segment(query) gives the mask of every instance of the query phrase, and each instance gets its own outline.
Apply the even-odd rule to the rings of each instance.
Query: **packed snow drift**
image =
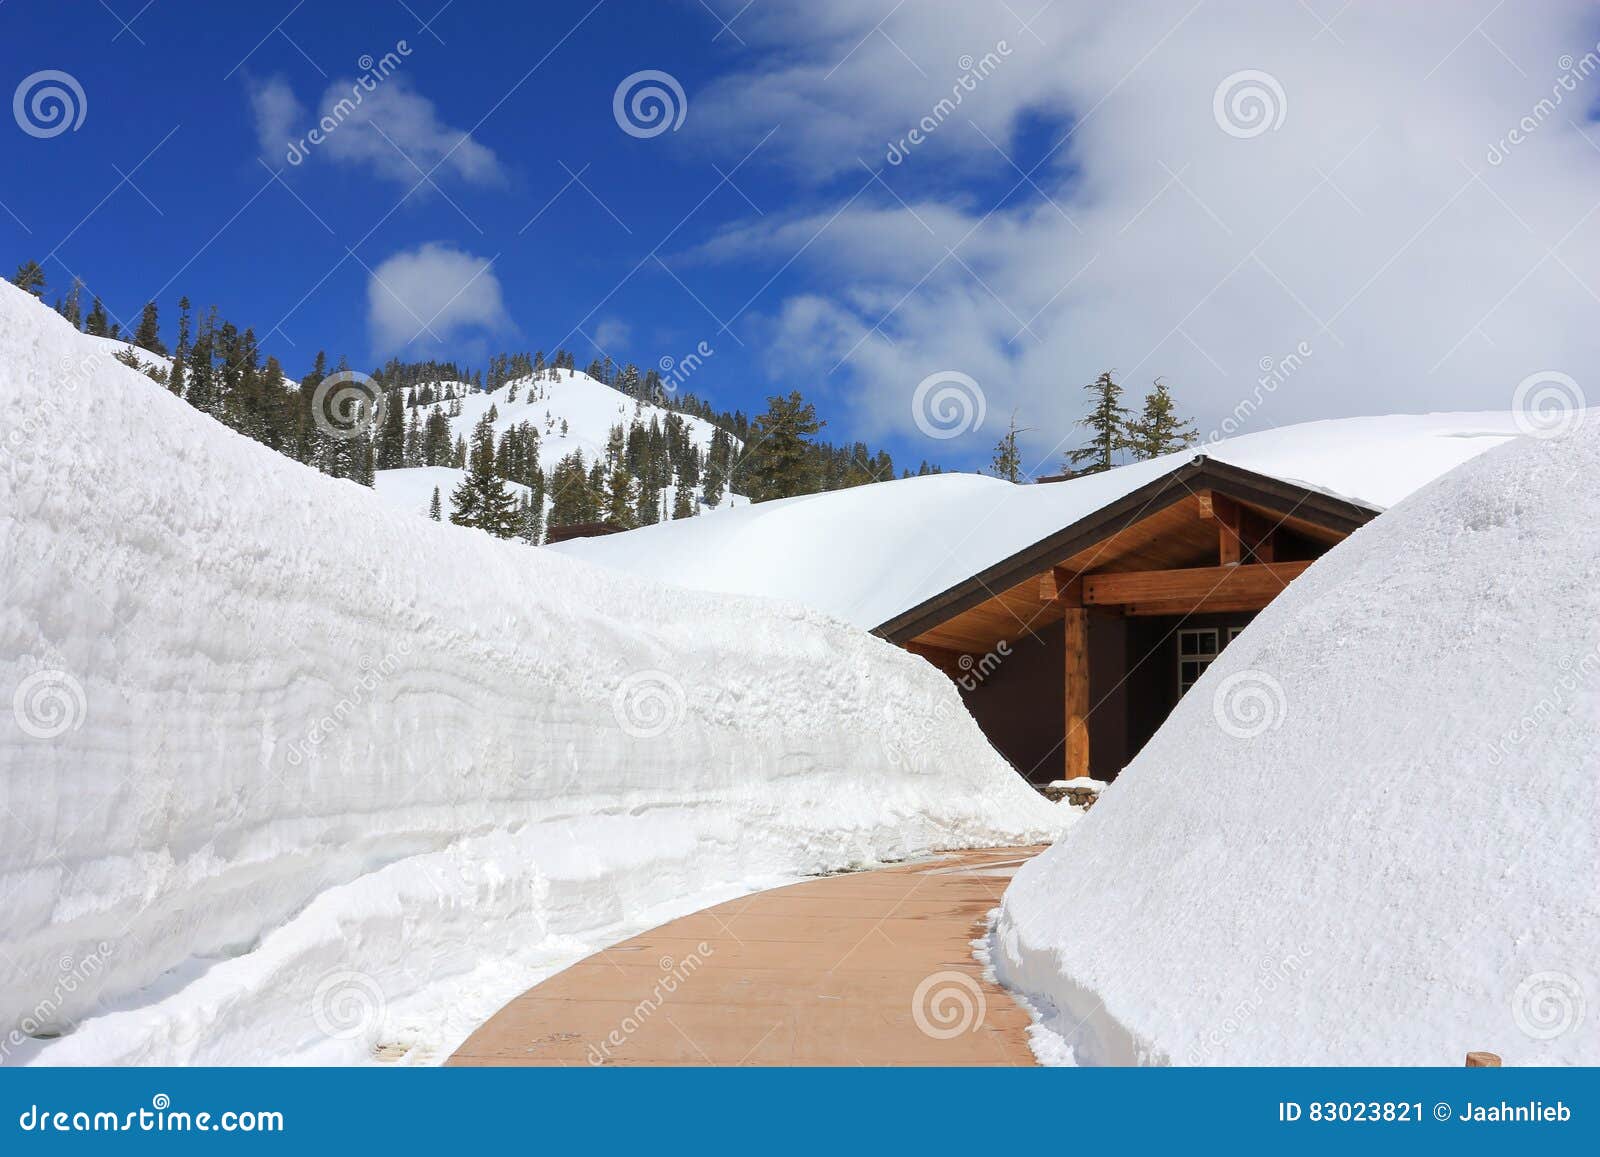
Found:
[[[604,942],[772,880],[954,847],[1048,839],[1063,816],[1016,777],[963,711],[953,685],[926,663],[810,610],[660,587],[549,552],[396,511],[365,487],[318,474],[226,429],[111,357],[19,289],[0,285],[0,690],[13,708],[0,716],[0,1060],[56,1063],[437,1060],[508,997]]]
[[[1458,465],[1518,435],[1516,416],[1508,412],[1384,416],[1317,421],[1235,437],[1069,481],[1019,486],[994,478],[968,474],[927,475],[744,507],[709,518],[662,523],[624,536],[569,541],[552,548],[581,558],[693,588],[792,599],[870,630],[1183,465],[1200,452],[1216,460],[1383,509]]]
[[[1596,772],[1600,735],[1600,427],[1594,419],[1566,438],[1520,440],[1467,463],[1363,528],[1300,576],[1222,654],[1081,824],[1020,872],[1006,892],[993,946],[998,973],[1040,1011],[1040,1053],[1087,1063],[1457,1065],[1468,1050],[1496,1051],[1509,1064],[1600,1064],[1600,816]]]

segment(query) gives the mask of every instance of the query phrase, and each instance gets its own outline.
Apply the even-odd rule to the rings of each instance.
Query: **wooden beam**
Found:
[[[1198,610],[1200,603],[1226,601],[1248,604],[1237,609],[1257,609],[1267,603],[1310,565],[1310,560],[1284,563],[1263,563],[1157,571],[1138,571],[1089,574],[1084,577],[1084,602],[1089,605],[1184,603]]]
[[[1056,567],[1045,572],[1040,579],[1040,598],[1044,603],[1060,602],[1068,606],[1082,606],[1082,573],[1065,568]]]
[[[1242,514],[1240,506],[1227,496],[1210,491],[1203,491],[1199,496],[1199,507],[1202,518],[1212,518],[1218,525],[1219,563],[1225,566],[1238,565],[1242,560],[1245,549],[1244,539],[1241,530]]]
[[[1087,635],[1087,611],[1081,607],[1068,607],[1064,612],[1065,650],[1065,755],[1064,778],[1070,779],[1089,776],[1089,737],[1087,729],[1087,718],[1090,708],[1089,659]]]

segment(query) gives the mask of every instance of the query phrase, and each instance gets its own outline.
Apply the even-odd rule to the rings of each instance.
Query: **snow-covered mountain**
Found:
[[[587,466],[604,459],[614,428],[664,426],[670,417],[683,424],[685,435],[705,460],[712,454],[716,427],[706,420],[633,397],[580,371],[551,369],[515,379],[487,392],[456,380],[428,384],[429,395],[444,400],[416,404],[422,387],[407,387],[402,394],[408,414],[414,409],[423,415],[436,412],[449,419],[451,440],[467,439],[488,414],[496,439],[527,422],[539,436],[539,468],[547,474],[564,457],[577,451]],[[378,471],[374,486],[387,502],[409,512],[427,515],[435,486],[439,488],[444,519],[451,515],[450,495],[465,476],[465,470],[445,464]],[[749,505],[746,497],[724,490],[715,503],[704,502],[705,486],[699,483],[692,488],[695,512]],[[677,494],[677,479],[659,489],[662,511],[672,511]],[[520,500],[528,491],[528,486],[512,483],[508,487]],[[728,447],[736,455],[742,443],[729,436]],[[546,512],[554,506],[554,495],[545,494]]]
[[[993,955],[1002,978],[1034,999],[1045,1031],[1082,1063],[1459,1066],[1469,1048],[1491,1050],[1517,1066],[1600,1063],[1593,1004],[1600,989],[1600,803],[1595,752],[1600,749],[1600,533],[1600,414],[1565,437],[1520,439],[1476,457],[1399,504],[1337,546],[1272,602],[1207,670],[1070,838],[1022,868],[1006,892]]]
[[[377,1052],[435,1062],[510,996],[607,942],[765,883],[945,847],[1022,843],[1050,837],[1065,816],[1019,781],[966,715],[951,683],[919,658],[801,608],[673,589],[393,509],[364,485],[324,475],[233,431],[114,359],[29,295],[0,284],[0,703],[0,882],[0,1021],[28,1035],[0,1043],[0,1061],[172,1063],[371,1060]]]

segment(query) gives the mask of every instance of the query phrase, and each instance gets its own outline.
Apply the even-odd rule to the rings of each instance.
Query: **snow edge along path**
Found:
[[[40,303],[4,285],[0,306],[0,689],[15,709],[0,718],[0,1019],[60,1038],[0,1041],[0,1061],[53,1063],[358,1063],[398,1052],[437,1061],[496,1007],[565,962],[677,912],[799,875],[953,848],[1048,841],[1073,817],[1029,789],[986,742],[939,671],[868,634],[799,607],[663,587],[551,553],[395,511],[364,487],[320,475],[234,433],[101,352]]]

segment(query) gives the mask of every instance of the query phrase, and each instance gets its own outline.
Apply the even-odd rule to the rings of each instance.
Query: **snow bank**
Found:
[[[227,430],[111,358],[21,291],[0,285],[0,695],[0,844],[0,1059],[57,1062],[364,1061],[377,1055],[436,1060],[509,996],[597,945],[675,913],[776,879],[951,847],[1046,839],[1063,816],[1017,779],[964,713],[952,685],[924,662],[811,611],[659,587],[554,554],[394,510],[366,488],[320,475]]]
[[[699,589],[792,599],[870,630],[1194,459],[1193,449],[1082,478],[1040,485],[1014,485],[986,476],[955,474],[922,476],[761,504],[707,518],[652,526],[624,535],[562,543],[552,549],[642,575]],[[1457,465],[1518,435],[1515,414],[1504,412],[1369,417],[1312,422],[1226,439],[1197,449],[1220,461],[1384,509]]]
[[[1600,696],[1600,425],[1561,440],[1522,440],[1466,464],[1359,531],[1295,581],[1223,654],[1070,836],[1021,870],[1005,894],[993,955],[1000,975],[1045,1013],[1043,1021],[1086,1063],[1460,1065],[1469,1048],[1496,1051],[1510,1064],[1600,1063],[1600,809],[1596,797]]]

